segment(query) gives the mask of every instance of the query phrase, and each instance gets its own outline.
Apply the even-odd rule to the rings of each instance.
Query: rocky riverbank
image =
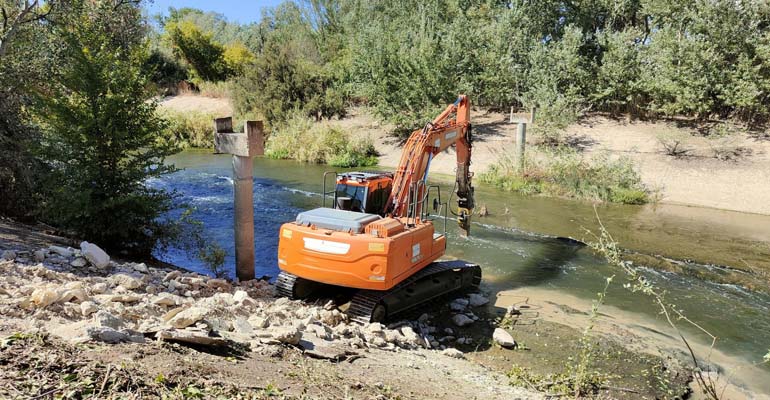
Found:
[[[231,282],[179,270],[111,260],[85,242],[79,249],[61,246],[3,251],[0,263],[0,332],[5,339],[0,360],[0,396],[14,398],[61,392],[87,394],[96,391],[95,375],[106,382],[99,389],[115,397],[170,394],[184,397],[188,389],[212,396],[251,392],[250,398],[279,392],[288,397],[306,396],[309,392],[332,384],[337,392],[333,396],[321,390],[309,397],[337,398],[343,391],[356,398],[392,398],[409,391],[416,398],[430,398],[444,387],[424,382],[426,388],[394,379],[405,370],[419,371],[421,364],[439,364],[461,382],[467,374],[479,376],[474,382],[463,382],[469,393],[485,393],[484,398],[536,397],[540,395],[507,385],[507,377],[464,360],[464,353],[450,346],[446,333],[439,336],[427,317],[385,326],[380,324],[354,325],[331,303],[311,304],[274,297],[274,287],[266,281]],[[29,354],[29,348],[37,348],[35,357],[48,353],[63,370],[40,368],[11,354]],[[328,363],[338,376],[304,377],[308,363]],[[109,369],[115,363],[103,359],[105,355],[137,361],[110,379]],[[143,368],[149,352],[153,363],[165,364],[185,353],[183,373],[179,366]],[[268,375],[268,383],[249,387],[239,375],[247,371],[257,376]],[[381,370],[346,377],[359,366],[363,371],[373,368],[371,359],[377,364],[390,360]],[[196,369],[206,360],[217,373],[216,380]],[[483,305],[480,294],[459,303]],[[136,382],[135,392],[121,380],[129,377]],[[433,373],[416,371],[415,375],[431,381]],[[247,365],[254,362],[274,364],[253,369]],[[462,338],[451,338],[452,342],[471,345]],[[473,322],[471,310],[461,315]],[[447,398],[466,398],[455,393]]]

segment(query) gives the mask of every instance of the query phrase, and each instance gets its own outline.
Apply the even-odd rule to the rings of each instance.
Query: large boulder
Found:
[[[84,240],[80,245],[82,255],[87,259],[90,263],[99,268],[105,268],[109,265],[110,261],[110,257],[106,252],[96,245],[88,242]]]

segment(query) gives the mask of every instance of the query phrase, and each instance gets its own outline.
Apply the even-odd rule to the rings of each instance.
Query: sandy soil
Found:
[[[197,112],[214,114],[218,117],[232,116],[233,110],[231,103],[228,99],[218,98],[213,98],[194,95],[181,95],[177,96],[172,96],[164,98],[158,103],[161,107],[180,112]]]

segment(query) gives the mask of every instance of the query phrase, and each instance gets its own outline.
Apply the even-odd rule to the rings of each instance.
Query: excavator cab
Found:
[[[340,174],[334,173],[336,177],[334,196],[332,203],[332,208],[349,211],[360,212],[384,216],[385,205],[392,189],[393,174],[385,172],[347,172]]]

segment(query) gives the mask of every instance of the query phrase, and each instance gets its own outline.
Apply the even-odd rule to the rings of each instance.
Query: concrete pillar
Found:
[[[255,278],[254,225],[253,193],[253,156],[264,154],[264,138],[261,121],[246,121],[244,128],[245,133],[233,133],[232,118],[215,118],[215,152],[233,154],[234,206],[234,229],[236,268],[236,276],[240,281],[251,280]]]
[[[526,133],[526,123],[520,121],[517,126],[517,132],[516,141],[517,147],[516,156],[519,170],[521,173],[524,169],[525,159]]]

